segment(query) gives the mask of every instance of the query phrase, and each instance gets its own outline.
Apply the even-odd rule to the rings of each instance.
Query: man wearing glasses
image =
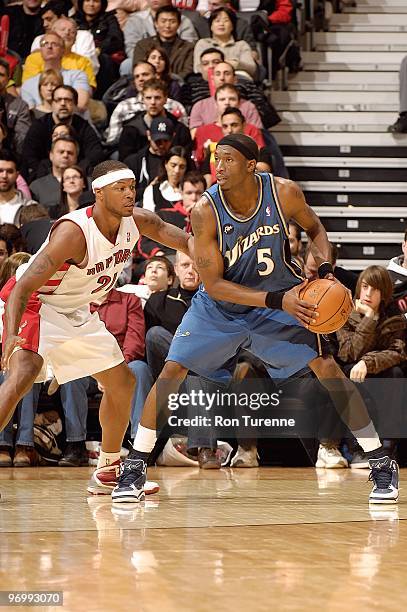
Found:
[[[51,104],[52,112],[46,114],[33,122],[26,136],[23,147],[24,171],[24,176],[29,177],[30,181],[46,174],[49,170],[49,164],[44,168],[43,160],[48,160],[51,147],[51,139],[53,127],[57,124],[63,123],[72,127],[76,133],[76,139],[79,145],[79,160],[82,167],[92,168],[105,159],[105,155],[96,132],[87,121],[75,113],[76,106],[78,99],[78,93],[74,88],[68,85],[63,85],[54,90]]]
[[[65,85],[71,85],[78,93],[78,99],[77,108],[78,112],[86,112],[91,93],[91,89],[86,74],[80,70],[69,70],[62,68],[61,63],[65,50],[64,42],[60,36],[54,32],[50,32],[43,36],[40,43],[40,51],[44,64],[44,70],[52,69],[61,73]],[[32,108],[42,103],[39,92],[39,83],[40,73],[24,82],[21,89],[21,95],[24,101]]]

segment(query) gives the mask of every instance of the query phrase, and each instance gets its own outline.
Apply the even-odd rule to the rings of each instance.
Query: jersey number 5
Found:
[[[275,266],[274,262],[272,258],[272,252],[271,248],[262,248],[257,250],[257,261],[261,270],[259,267],[258,272],[260,276],[266,276],[270,275],[273,271]]]

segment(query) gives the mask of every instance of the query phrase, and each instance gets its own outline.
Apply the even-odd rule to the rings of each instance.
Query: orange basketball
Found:
[[[340,329],[346,322],[352,310],[353,306],[349,291],[342,285],[332,280],[324,279],[317,279],[308,283],[300,292],[300,298],[308,303],[317,305],[319,316],[316,323],[309,325],[309,329],[314,332],[323,334],[332,333]]]

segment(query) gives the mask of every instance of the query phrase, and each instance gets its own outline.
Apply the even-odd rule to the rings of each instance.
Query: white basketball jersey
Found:
[[[67,214],[60,218],[54,225],[46,240],[39,250],[31,259],[27,265],[28,268],[49,242],[49,238],[54,228],[65,220],[69,220],[77,224],[83,232],[86,242],[87,253],[83,262],[79,265],[64,263],[56,273],[37,291],[40,301],[51,306],[60,313],[69,314],[93,302],[97,302],[113,288],[128,259],[131,257],[133,249],[139,237],[139,231],[132,216],[122,218],[117,237],[114,244],[105,237],[98,228],[93,218],[93,205]]]

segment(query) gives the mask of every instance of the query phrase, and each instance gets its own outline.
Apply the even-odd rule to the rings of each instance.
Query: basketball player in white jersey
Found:
[[[103,298],[113,287],[141,234],[173,249],[191,255],[188,235],[176,227],[164,222],[155,214],[141,208],[134,208],[136,188],[134,174],[124,163],[110,160],[97,165],[91,178],[96,201],[94,205],[65,215],[54,224],[46,241],[21,274],[14,277],[4,286],[0,296],[5,302],[2,367],[7,373],[6,380],[0,387],[0,431],[7,425],[18,403],[35,382],[45,381],[46,367],[51,367],[60,384],[86,376],[93,376],[104,389],[100,407],[100,421],[102,429],[102,446],[98,466],[89,484],[88,491],[92,493],[110,494],[116,483],[120,464],[120,451],[129,420],[131,402],[136,381],[126,364],[116,340],[106,329],[96,313],[90,314],[89,304]]]

